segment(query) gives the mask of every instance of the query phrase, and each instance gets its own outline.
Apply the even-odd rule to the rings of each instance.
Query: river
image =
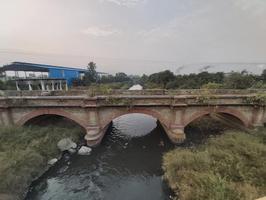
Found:
[[[174,147],[167,138],[164,131],[154,118],[141,114],[125,115],[113,121],[113,125],[109,129],[100,146],[94,148],[90,156],[67,155],[54,166],[39,179],[33,183],[27,195],[26,200],[88,200],[121,200],[162,200],[171,199],[171,192],[161,177],[163,173],[161,167],[163,153],[168,151]]]

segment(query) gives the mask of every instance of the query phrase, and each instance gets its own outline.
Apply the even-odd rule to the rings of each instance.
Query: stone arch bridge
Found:
[[[257,102],[252,101],[254,95],[246,94],[228,95],[230,94],[223,95],[222,94],[209,96],[199,95],[124,95],[102,96],[96,96],[92,97],[84,96],[16,96],[0,97],[0,125],[23,125],[30,120],[43,115],[56,115],[65,117],[75,122],[86,130],[86,134],[85,138],[89,146],[93,146],[100,143],[110,122],[114,119],[122,115],[130,113],[141,113],[146,114],[158,119],[163,126],[170,140],[175,143],[182,142],[185,138],[184,128],[193,121],[205,115],[215,113],[221,113],[233,116],[242,122],[243,126],[250,127],[263,126],[266,121],[265,106]]]

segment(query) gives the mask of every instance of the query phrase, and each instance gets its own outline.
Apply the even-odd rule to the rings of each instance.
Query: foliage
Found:
[[[85,73],[84,80],[84,84],[86,85],[90,85],[91,83],[95,83],[98,79],[98,75],[96,71],[97,65],[96,67],[96,63],[92,62],[90,62],[87,67],[88,69],[89,70]]]
[[[226,88],[233,89],[244,89],[251,88],[256,82],[256,78],[252,74],[248,74],[248,73],[244,71],[240,73],[234,72],[233,72],[225,78],[225,79],[224,83]]]
[[[209,90],[205,89],[206,90],[201,90],[199,94],[196,97],[196,102],[199,103],[206,104],[210,104],[212,100],[216,99],[216,96],[212,94],[213,93]]]
[[[5,89],[5,85],[4,82],[0,80],[0,90],[4,90]]]
[[[175,193],[181,200],[246,200],[255,199],[264,195],[266,190],[266,161],[265,157],[266,153],[265,137],[266,139],[265,128],[252,134],[248,134],[243,132],[230,131],[218,137],[209,139],[207,143],[192,149],[176,149],[171,151],[164,155],[163,160],[163,167],[165,174],[164,176]]]
[[[4,82],[0,80],[0,90],[16,90],[15,82],[10,80]]]
[[[259,105],[266,105],[266,93],[261,93],[257,94],[253,96],[247,97],[244,101],[246,102],[244,103]]]
[[[133,102],[133,100],[129,98],[120,98],[110,97],[110,96],[105,99],[105,104],[110,105],[121,105],[131,107],[133,104],[132,100]]]
[[[264,69],[262,73],[261,78],[264,84],[266,84],[266,69]]]
[[[82,131],[79,129],[58,128],[49,126],[51,127],[0,127],[0,132],[0,193],[12,194],[19,196],[26,190],[30,183],[44,171],[47,165],[47,161],[59,155],[59,152],[56,145],[59,140],[65,137],[72,138],[75,142],[80,138]]]
[[[174,74],[172,74],[174,73],[168,70],[163,71],[158,73],[155,73],[150,75],[148,80],[153,83],[155,83],[163,86],[163,88],[166,88],[166,84],[169,82],[174,80],[175,78]]]
[[[201,86],[201,89],[222,89],[223,88],[223,84],[219,83],[210,82]]]
[[[95,63],[94,62],[90,62],[88,65],[88,70],[85,74],[84,78],[82,80],[78,79],[79,78],[73,80],[73,86],[90,86],[96,83],[99,84],[103,84],[122,83],[128,83],[132,85],[134,81],[135,82],[138,82],[140,78],[139,76],[132,76],[130,77],[126,74],[122,72],[116,73],[115,76],[111,75],[104,76],[100,77],[97,72],[96,69],[97,67]]]
[[[253,83],[252,89],[266,89],[266,81],[264,82],[261,80],[259,81],[254,84]]]
[[[168,70],[163,71],[149,75],[143,74],[141,77],[137,75],[128,75],[122,72],[117,73],[113,75],[98,77],[96,71],[96,63],[90,63],[89,68],[90,72],[88,72],[83,81],[74,80],[74,86],[88,86],[94,83],[101,84],[125,83],[129,85],[140,84],[146,89],[201,89],[199,88],[208,89],[246,89],[250,88],[257,89],[266,89],[266,70],[260,75],[251,74],[246,71],[239,72],[223,73],[224,72],[211,73],[204,71],[197,74],[195,73],[180,75],[174,75],[174,73]]]

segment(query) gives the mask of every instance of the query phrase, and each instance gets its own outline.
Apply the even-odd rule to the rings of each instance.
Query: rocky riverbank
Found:
[[[164,177],[176,195],[176,199],[185,200],[191,200],[195,199],[200,200],[249,200],[258,198],[266,195],[266,128],[251,132],[250,134],[240,131],[227,131],[223,134],[210,138],[203,144],[196,147],[184,149],[182,148],[177,148],[164,155],[163,161]]]
[[[13,200],[22,199],[27,191],[31,182],[37,178],[47,170],[51,165],[55,164],[60,157],[63,151],[68,151],[71,153],[78,151],[76,143],[83,136],[82,131],[78,128],[63,128],[48,126],[50,127],[1,127],[0,132],[0,200]],[[89,152],[90,150],[83,147],[80,154],[84,154],[85,151]]]

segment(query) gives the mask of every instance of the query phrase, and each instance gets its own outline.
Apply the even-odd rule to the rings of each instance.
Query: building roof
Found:
[[[40,72],[49,72],[50,69],[70,70],[81,72],[85,72],[84,73],[88,70],[84,69],[70,67],[56,66],[52,65],[40,64],[29,63],[23,62],[14,62],[8,65],[3,66],[5,67],[0,68],[0,72],[7,71],[23,71]]]

